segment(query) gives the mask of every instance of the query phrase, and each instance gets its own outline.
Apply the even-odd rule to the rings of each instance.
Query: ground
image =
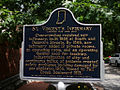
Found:
[[[105,64],[105,74],[104,81],[102,82],[97,82],[96,84],[102,87],[106,90],[120,90],[120,66],[118,67],[114,66],[116,65],[112,65],[110,66],[109,64]]]

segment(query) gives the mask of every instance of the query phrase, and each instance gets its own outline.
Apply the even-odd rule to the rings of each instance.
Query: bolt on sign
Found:
[[[102,53],[101,29],[101,24],[83,24],[78,22],[74,17],[71,11],[65,8],[56,8],[51,14],[49,18],[46,23],[38,25],[24,25],[23,40],[22,51],[22,57],[20,71],[20,76],[22,80],[27,79],[47,81],[54,81],[56,82],[61,81],[67,82],[94,81],[99,81],[103,79],[103,72]]]

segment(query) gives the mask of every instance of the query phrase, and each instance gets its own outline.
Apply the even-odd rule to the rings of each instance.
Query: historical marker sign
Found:
[[[20,74],[22,79],[33,79],[51,81],[71,80],[71,81],[92,80],[101,80],[103,75],[102,70],[102,59],[101,30],[101,25],[99,24],[83,24],[76,21],[72,13],[67,9],[63,8],[59,8],[55,10],[54,10],[50,16],[50,17],[46,23],[39,25],[25,25],[24,28],[23,49],[22,59],[21,64],[21,74]]]

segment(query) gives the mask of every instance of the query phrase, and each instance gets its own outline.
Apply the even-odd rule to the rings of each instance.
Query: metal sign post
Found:
[[[59,89],[57,90],[66,90],[66,85],[62,82],[58,82],[57,88]]]

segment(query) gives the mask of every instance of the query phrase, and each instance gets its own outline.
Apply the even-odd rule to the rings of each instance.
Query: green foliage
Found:
[[[83,23],[90,23],[95,24],[97,23],[102,24],[102,38],[104,46],[103,45],[104,49],[104,55],[106,56],[111,55],[111,54],[116,52],[120,52],[120,49],[118,45],[120,44],[120,28],[119,30],[120,22],[120,11],[119,13],[120,7],[120,1],[114,0],[110,1],[112,0],[106,0],[102,2],[103,1],[93,2],[90,0],[76,0],[76,2],[71,2],[68,4],[64,4],[66,8],[69,8],[74,14],[78,21],[82,22]]]
[[[56,8],[61,6],[62,4],[60,0],[25,0],[27,1],[23,0],[0,0],[0,44],[3,44],[8,43],[10,48],[11,47],[17,48],[21,47],[22,37],[22,31],[23,25],[28,24],[40,24],[46,21],[44,20],[47,19],[51,11]]]
[[[104,61],[105,63],[109,63],[109,57],[104,57]]]

